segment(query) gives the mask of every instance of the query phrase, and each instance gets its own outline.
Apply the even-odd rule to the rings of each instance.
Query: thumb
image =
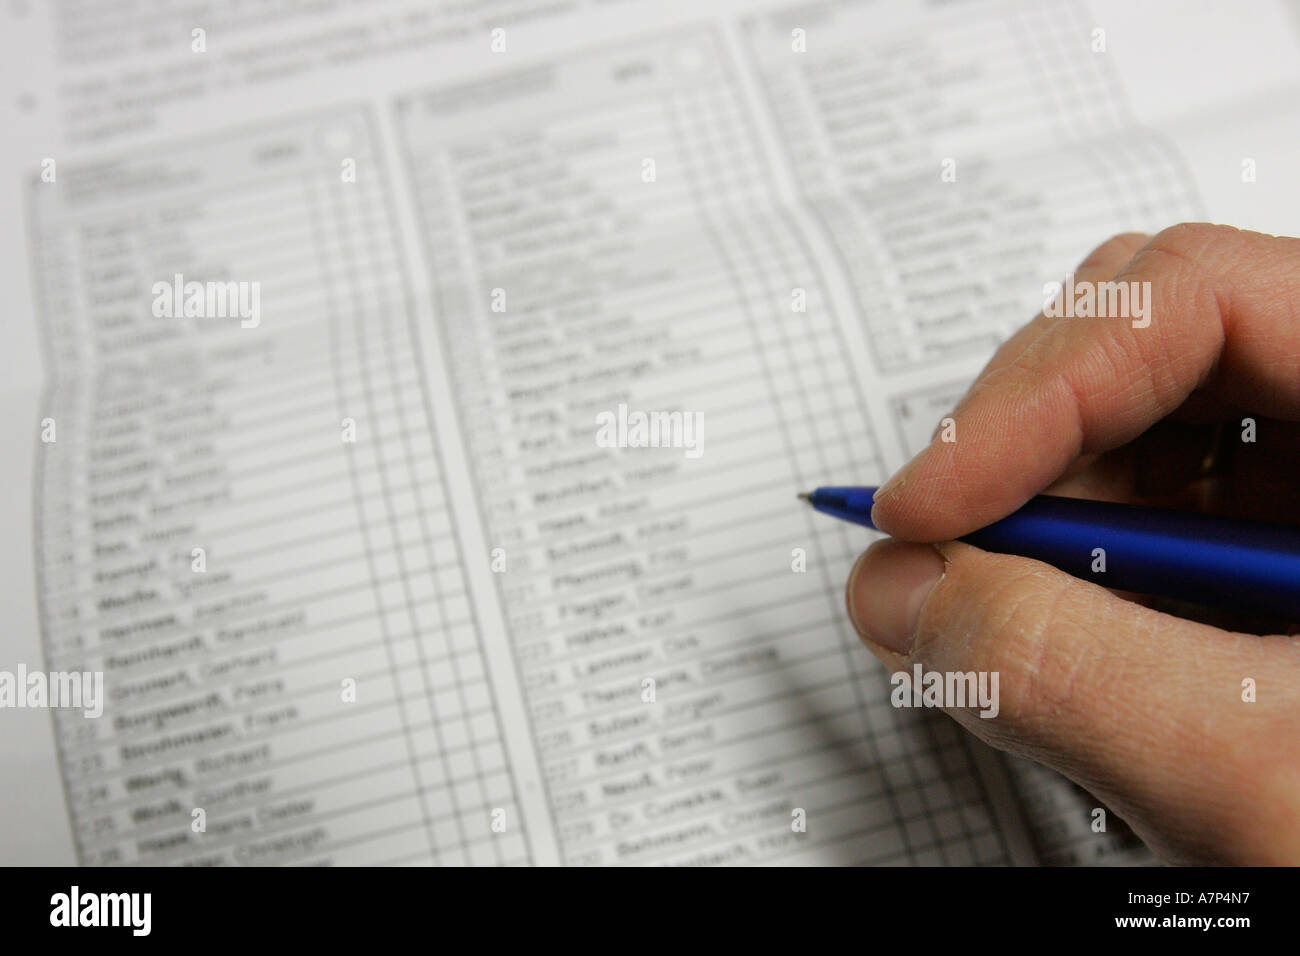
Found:
[[[856,563],[848,581],[848,613],[867,646],[894,671],[987,674],[987,689],[997,688],[997,707],[945,707],[949,714],[990,745],[1046,764],[1079,783],[1122,816],[1157,853],[1170,862],[1300,863],[1300,645],[1286,637],[1236,634],[1170,616],[1125,600],[1100,587],[1026,558],[988,553],[961,543],[923,545],[889,539],[876,542]],[[1254,701],[1246,700],[1245,686],[1255,687]]]

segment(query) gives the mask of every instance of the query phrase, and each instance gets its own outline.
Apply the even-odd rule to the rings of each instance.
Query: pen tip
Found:
[[[811,501],[811,493],[802,492],[797,494],[797,498],[801,500],[807,501]]]

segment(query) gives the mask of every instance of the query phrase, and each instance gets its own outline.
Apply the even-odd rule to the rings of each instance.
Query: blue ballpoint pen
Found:
[[[1113,589],[1178,598],[1202,604],[1300,620],[1300,530],[1259,522],[1187,512],[1043,495],[1032,499],[1014,513],[960,539],[987,551],[1018,555],[1042,561],[1070,574]],[[876,487],[823,487],[799,496],[820,512],[869,527]]]

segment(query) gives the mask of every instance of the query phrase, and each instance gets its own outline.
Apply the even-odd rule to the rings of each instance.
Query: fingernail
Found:
[[[883,497],[894,492],[905,483],[907,475],[915,459],[911,459],[906,463],[890,478],[886,481],[883,485],[879,486],[873,498],[874,501],[878,501]]]
[[[891,540],[885,540],[875,544],[857,560],[851,572],[847,588],[848,613],[859,635],[866,640],[901,654],[910,652],[922,605],[945,573],[944,559],[932,546]]]

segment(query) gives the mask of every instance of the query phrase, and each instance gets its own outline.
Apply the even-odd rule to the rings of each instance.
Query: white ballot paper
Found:
[[[805,509],[794,495],[820,483],[875,484],[923,446],[994,347],[1041,308],[1045,290],[1109,235],[1199,218],[1300,235],[1300,45],[1292,9],[1268,3],[847,2],[809,4],[515,0],[485,4],[391,0],[163,5],[53,0],[0,12],[6,92],[0,198],[6,345],[2,355],[4,637],[0,665],[24,691],[0,711],[0,861],[100,865],[461,864],[983,864],[1147,862],[1151,858],[1119,820],[1057,774],[994,754],[939,711],[891,705],[889,676],[853,635],[841,597],[851,563],[873,536]],[[674,428],[647,448],[637,417],[654,411]]]

